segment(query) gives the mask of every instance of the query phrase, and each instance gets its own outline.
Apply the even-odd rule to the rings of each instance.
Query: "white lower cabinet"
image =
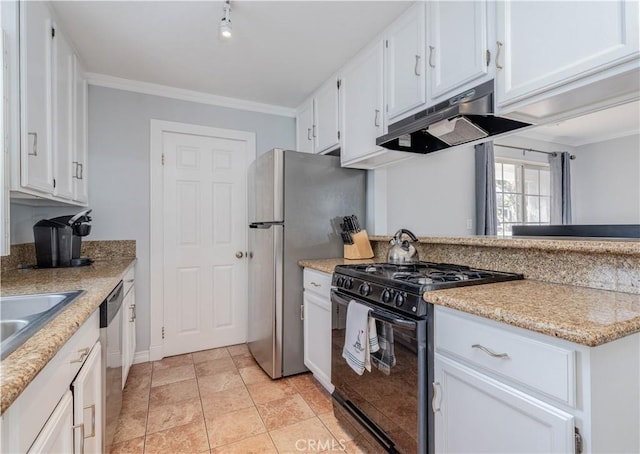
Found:
[[[77,453],[102,452],[102,383],[101,346],[99,340],[99,311],[95,311],[49,362],[5,412],[0,419],[0,452],[5,453],[23,452],[38,453]]]
[[[56,408],[49,418],[31,447],[28,451],[30,453],[74,453],[73,420],[73,399],[71,391],[66,391]]]
[[[331,381],[331,304],[330,297],[331,275],[313,270],[304,269],[304,319],[303,323],[304,335],[304,363],[314,376],[330,393],[334,390]]]
[[[124,297],[122,307],[123,314],[122,319],[123,340],[122,351],[122,365],[123,369],[122,380],[122,388],[125,386],[129,371],[134,359],[136,347],[136,314],[135,291],[135,273],[134,268],[131,268],[124,278]]]
[[[520,452],[539,453],[574,452],[574,417],[569,414],[450,359],[437,355],[435,365],[434,403],[437,452],[495,452],[515,453]]]
[[[578,453],[640,452],[640,387],[640,332],[594,347],[588,347],[436,305],[434,322],[435,356],[432,408],[434,412],[436,452],[547,453]]]
[[[101,343],[97,342],[88,357],[72,384],[73,394],[73,402],[75,453],[102,453],[102,417],[103,413],[102,396]]]

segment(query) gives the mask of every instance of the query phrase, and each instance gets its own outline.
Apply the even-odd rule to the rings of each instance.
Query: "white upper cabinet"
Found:
[[[425,51],[426,42],[425,31],[425,25],[426,15],[424,2],[418,2],[411,7],[397,20],[388,29],[385,41],[386,53],[386,113],[387,125],[409,115],[424,107],[426,102]]]
[[[88,86],[83,65],[77,55],[74,55],[74,64],[73,99],[75,107],[73,123],[74,125],[72,173],[73,183],[73,199],[78,202],[85,204],[88,202],[88,186],[87,182],[88,168],[88,127],[87,123],[88,99]]]
[[[296,122],[297,147],[298,151],[317,153],[329,152],[339,147],[340,143],[339,126],[339,95],[340,83],[338,77],[332,77],[315,92],[313,96],[299,107]]]
[[[21,131],[21,165],[20,186],[46,193],[52,193],[54,188],[52,161],[52,142],[50,134],[50,119],[52,83],[51,79],[52,27],[52,17],[49,9],[45,2],[20,2],[21,76],[22,80],[21,101],[23,112]]]
[[[319,89],[314,97],[314,129],[313,133],[314,139],[314,149],[316,153],[320,153],[332,150],[339,146],[339,79],[332,78]]]
[[[313,127],[314,129],[313,120],[313,98],[309,98],[299,109],[296,118],[296,123],[297,151],[313,153],[314,148]]]
[[[19,46],[15,42],[11,50],[19,49],[20,75],[20,147],[12,147],[12,162],[11,195],[27,204],[29,199],[46,199],[75,205],[88,203],[87,180],[87,88],[83,69],[73,45],[59,25],[54,13],[47,2],[20,1],[19,6]]]
[[[72,199],[74,195],[73,184],[74,136],[73,120],[74,102],[74,55],[72,47],[64,35],[59,31],[55,23],[52,26],[52,47],[53,108],[56,127],[53,130],[54,180],[54,195],[67,199]]]
[[[499,106],[508,105],[568,84],[638,58],[640,42],[638,32],[638,2],[620,0],[579,2],[567,1],[549,2],[504,0],[497,3],[497,38],[494,48],[497,52],[495,63],[497,69],[496,76],[497,102]],[[611,98],[615,93],[603,93]]]
[[[436,103],[483,82],[493,77],[493,67],[490,63],[489,40],[490,27],[488,21],[487,0],[476,1],[439,1],[429,2],[427,8],[427,58],[429,93],[429,103]]]
[[[376,145],[376,138],[384,133],[383,96],[383,43],[380,42],[368,49],[348,67],[344,70],[342,78],[342,128],[343,132],[341,152],[341,161],[343,165],[348,165],[361,157],[384,150]]]

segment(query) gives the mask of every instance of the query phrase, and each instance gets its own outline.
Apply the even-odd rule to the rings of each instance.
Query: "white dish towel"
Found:
[[[345,359],[347,363],[358,375],[362,375],[365,369],[370,372],[371,370],[370,354],[379,350],[375,320],[369,317],[370,307],[351,300],[348,305],[347,311],[345,337],[345,343],[342,355]]]

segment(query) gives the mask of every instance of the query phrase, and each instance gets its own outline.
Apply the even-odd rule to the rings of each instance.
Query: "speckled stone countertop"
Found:
[[[636,239],[616,239],[594,238],[562,237],[534,237],[502,238],[487,236],[471,236],[467,237],[418,237],[419,243],[444,244],[470,246],[500,247],[522,249],[529,249],[560,252],[564,251],[626,255],[640,255],[640,241]],[[369,236],[370,241],[389,242],[393,236]]]
[[[590,346],[597,346],[640,331],[640,295],[528,280],[506,282],[456,288],[425,292],[424,298],[431,303],[444,306],[580,344]]]
[[[99,260],[89,266],[74,268],[11,270],[2,273],[1,295],[10,295],[53,292],[82,289],[86,292],[36,333],[26,342],[0,363],[0,398],[1,410],[3,414],[28,385],[99,306],[109,293],[135,263],[135,258],[119,258],[121,259]]]
[[[323,272],[333,274],[335,266],[339,265],[358,264],[365,264],[378,262],[381,261],[374,258],[370,259],[356,259],[332,258],[330,259],[317,259],[301,260],[297,263],[302,267],[308,268]]]

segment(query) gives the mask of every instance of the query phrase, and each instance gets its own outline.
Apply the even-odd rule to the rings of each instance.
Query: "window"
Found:
[[[498,219],[497,232],[498,236],[512,236],[512,225],[550,225],[550,170],[548,164],[526,162],[507,159],[496,158],[495,163],[496,195],[497,219]]]

